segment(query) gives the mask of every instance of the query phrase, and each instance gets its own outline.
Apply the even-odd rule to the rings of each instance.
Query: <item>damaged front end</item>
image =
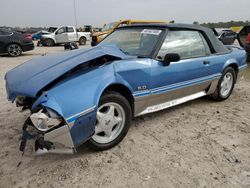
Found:
[[[24,63],[7,72],[5,76],[6,84],[6,91],[8,100],[14,102],[24,110],[29,109],[32,114],[28,117],[23,126],[23,133],[20,150],[24,152],[27,140],[35,140],[35,151],[38,153],[74,153],[76,148],[91,138],[95,131],[96,117],[96,108],[101,92],[109,83],[114,81],[114,67],[111,62],[131,58],[122,52],[118,47],[111,45],[99,46],[85,50],[81,49],[59,54],[53,54],[35,58]]]
[[[19,147],[20,151],[24,152],[26,147],[27,141],[32,139],[35,143],[34,146],[34,150],[38,155],[42,154],[51,153],[55,153],[74,154],[75,150],[71,135],[70,130],[67,124],[63,118],[56,112],[49,108],[45,107],[40,107],[33,113],[28,117],[23,126],[23,132],[21,142]]]

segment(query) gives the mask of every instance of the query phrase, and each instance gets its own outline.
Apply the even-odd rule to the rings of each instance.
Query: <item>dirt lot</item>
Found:
[[[34,51],[28,52],[19,58],[0,57],[0,140],[0,187],[127,187],[234,187],[250,187],[250,80],[242,80],[236,87],[231,97],[223,102],[215,102],[206,98],[197,100],[169,109],[135,119],[126,138],[115,148],[102,152],[91,152],[84,146],[80,147],[76,155],[56,155],[34,156],[27,153],[22,157],[18,149],[22,124],[28,115],[28,112],[20,113],[18,108],[6,100],[4,76],[7,71],[29,59],[42,54],[63,51],[63,47],[55,47],[51,48],[37,47]]]

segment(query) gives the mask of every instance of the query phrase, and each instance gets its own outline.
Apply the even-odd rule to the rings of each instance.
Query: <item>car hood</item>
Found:
[[[91,60],[107,55],[120,59],[125,59],[130,57],[125,55],[121,50],[114,45],[105,45],[99,46],[85,50],[81,49],[71,51],[58,54],[48,55],[35,58],[22,64],[18,66],[6,73],[5,77],[6,83],[6,88],[9,100],[14,101],[17,96],[36,97],[37,93],[46,86],[61,76],[74,68],[79,65],[86,63]]]

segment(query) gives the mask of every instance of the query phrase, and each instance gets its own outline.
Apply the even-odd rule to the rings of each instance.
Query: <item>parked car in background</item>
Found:
[[[129,25],[142,24],[163,23],[167,23],[163,21],[159,21],[151,20],[152,21],[146,20],[121,20],[123,21],[112,22],[104,25],[101,32],[97,32],[92,35],[91,47],[92,46],[94,46],[101,42],[105,37],[111,33],[117,28],[123,26]]]
[[[88,40],[90,40],[90,32],[77,32],[75,27],[73,26],[64,26],[58,28],[53,32],[48,34],[44,34],[41,39],[41,41],[42,45],[47,46],[52,46],[58,44],[64,44],[70,42],[79,42],[80,45],[85,45]]]
[[[22,54],[22,52],[29,51],[34,49],[34,45],[32,41],[30,36],[25,34],[20,33],[12,30],[0,29],[0,54],[7,54],[10,56],[14,57],[18,56]]]
[[[217,29],[219,28],[215,29],[213,27],[212,31],[213,29],[214,33],[221,42],[225,45],[232,45],[234,42],[236,38],[237,40],[237,33],[232,31],[233,30],[227,29]]]
[[[204,96],[208,95],[219,101],[226,100],[231,94],[237,79],[241,78],[242,72],[246,67],[245,51],[239,47],[225,46],[217,39],[211,29],[195,25],[173,24],[144,25],[119,27],[97,46],[89,49],[78,49],[64,53],[42,56],[26,62],[11,70],[5,74],[7,95],[10,101],[16,101],[17,105],[31,110],[31,114],[25,122],[23,128],[23,135],[20,150],[24,151],[27,139],[34,139],[36,152],[58,152],[73,153],[77,147],[86,142],[89,147],[95,150],[105,150],[117,145],[125,136],[129,129],[132,118],[164,109]]]
[[[33,34],[32,35],[32,40],[40,40],[44,34],[49,34],[50,32],[43,30],[41,31],[39,31]]]
[[[249,63],[250,61],[250,25],[248,26],[244,26],[241,30],[238,35],[238,39],[241,46],[246,50],[247,54],[247,59]]]
[[[236,38],[237,40],[237,33],[236,33],[232,31],[223,31],[218,37],[219,40],[225,45],[232,45],[234,42]]]
[[[23,34],[26,39],[32,40],[32,34],[28,33],[25,33]]]

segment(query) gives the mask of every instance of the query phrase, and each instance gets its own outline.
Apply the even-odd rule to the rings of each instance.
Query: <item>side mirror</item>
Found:
[[[181,59],[179,54],[175,53],[169,53],[165,55],[163,63],[164,66],[170,66],[168,65],[172,62],[177,62],[181,60],[179,59]]]

